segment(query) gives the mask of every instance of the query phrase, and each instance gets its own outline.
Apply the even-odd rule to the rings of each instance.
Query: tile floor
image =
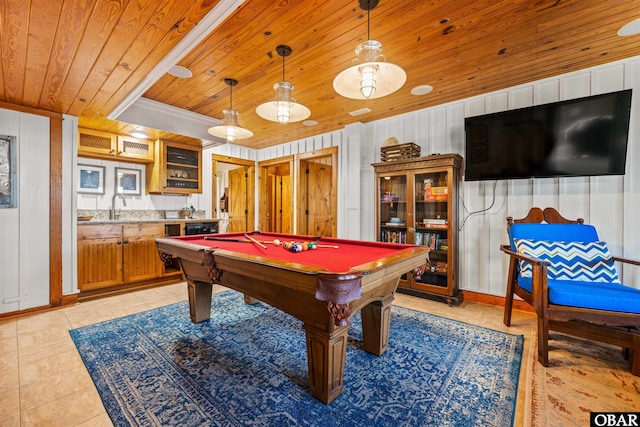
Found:
[[[68,333],[71,329],[181,301],[187,298],[186,283],[180,283],[147,290],[85,302],[69,307],[9,320],[0,320],[0,427],[23,426],[86,426],[96,427],[113,425]],[[451,307],[444,303],[398,294],[395,301],[397,305],[463,321],[515,334],[523,334],[525,338],[523,361],[528,355],[535,320],[531,314],[515,312],[511,328],[506,328],[502,323],[502,308],[465,302],[458,306]],[[523,426],[524,403],[527,385],[525,364],[523,363],[520,376],[515,426]],[[225,290],[221,287],[215,286],[214,291]]]

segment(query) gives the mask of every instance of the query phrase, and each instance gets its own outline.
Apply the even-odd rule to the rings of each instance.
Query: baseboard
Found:
[[[505,303],[505,298],[503,297],[491,295],[470,291],[465,290],[459,292],[463,294],[463,300],[470,302],[499,306],[504,307]],[[535,313],[532,306],[524,301],[514,299],[513,304],[513,309],[515,310],[527,312],[531,313]]]
[[[86,291],[81,291],[78,296],[78,301],[81,302],[93,300],[111,296],[124,294],[146,289],[158,287],[178,283],[185,280],[181,274],[177,276],[172,276],[161,279],[154,279],[149,281],[132,284],[122,285],[106,288],[97,289]]]

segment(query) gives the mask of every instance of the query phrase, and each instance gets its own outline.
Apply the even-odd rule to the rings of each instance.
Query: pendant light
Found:
[[[230,88],[230,106],[228,110],[227,109],[223,110],[224,117],[222,121],[219,125],[209,128],[208,133],[214,136],[225,139],[229,143],[233,142],[237,139],[245,139],[250,138],[254,135],[252,132],[242,127],[238,123],[238,111],[234,110],[232,106],[232,88],[238,84],[237,80],[229,78],[225,78],[224,81]]]
[[[305,106],[298,103],[291,97],[291,93],[294,88],[292,84],[285,81],[285,57],[290,55],[292,50],[289,46],[283,45],[276,46],[276,51],[282,58],[282,81],[275,83],[273,87],[276,92],[276,96],[274,100],[259,105],[256,109],[256,113],[264,119],[285,124],[289,122],[295,122],[303,120],[309,117],[312,112]]]
[[[400,66],[387,62],[385,56],[381,54],[382,44],[378,41],[370,39],[370,10],[377,6],[379,0],[359,0],[360,7],[367,12],[367,41],[359,44],[355,50],[356,57],[353,61],[354,65],[339,73],[333,81],[334,90],[339,94],[347,98],[356,99],[376,99],[390,94],[401,88],[406,80],[406,73]]]

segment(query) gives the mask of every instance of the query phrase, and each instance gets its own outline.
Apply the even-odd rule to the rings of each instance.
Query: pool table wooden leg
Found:
[[[331,333],[325,332],[305,324],[307,352],[309,393],[327,405],[342,393],[343,386],[344,372],[346,356],[347,338],[349,326],[338,328]]]
[[[361,310],[363,337],[363,349],[368,352],[377,356],[381,355],[388,349],[392,301],[395,299],[392,296],[383,301],[375,301],[365,306]]]
[[[196,323],[204,321],[210,318],[212,291],[212,284],[207,282],[197,281],[193,281],[187,280],[188,286],[189,310],[191,321]]]

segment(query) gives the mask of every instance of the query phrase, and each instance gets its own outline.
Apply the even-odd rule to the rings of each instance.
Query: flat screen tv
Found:
[[[608,175],[624,175],[626,160],[632,89],[479,116],[465,118],[465,181]]]

